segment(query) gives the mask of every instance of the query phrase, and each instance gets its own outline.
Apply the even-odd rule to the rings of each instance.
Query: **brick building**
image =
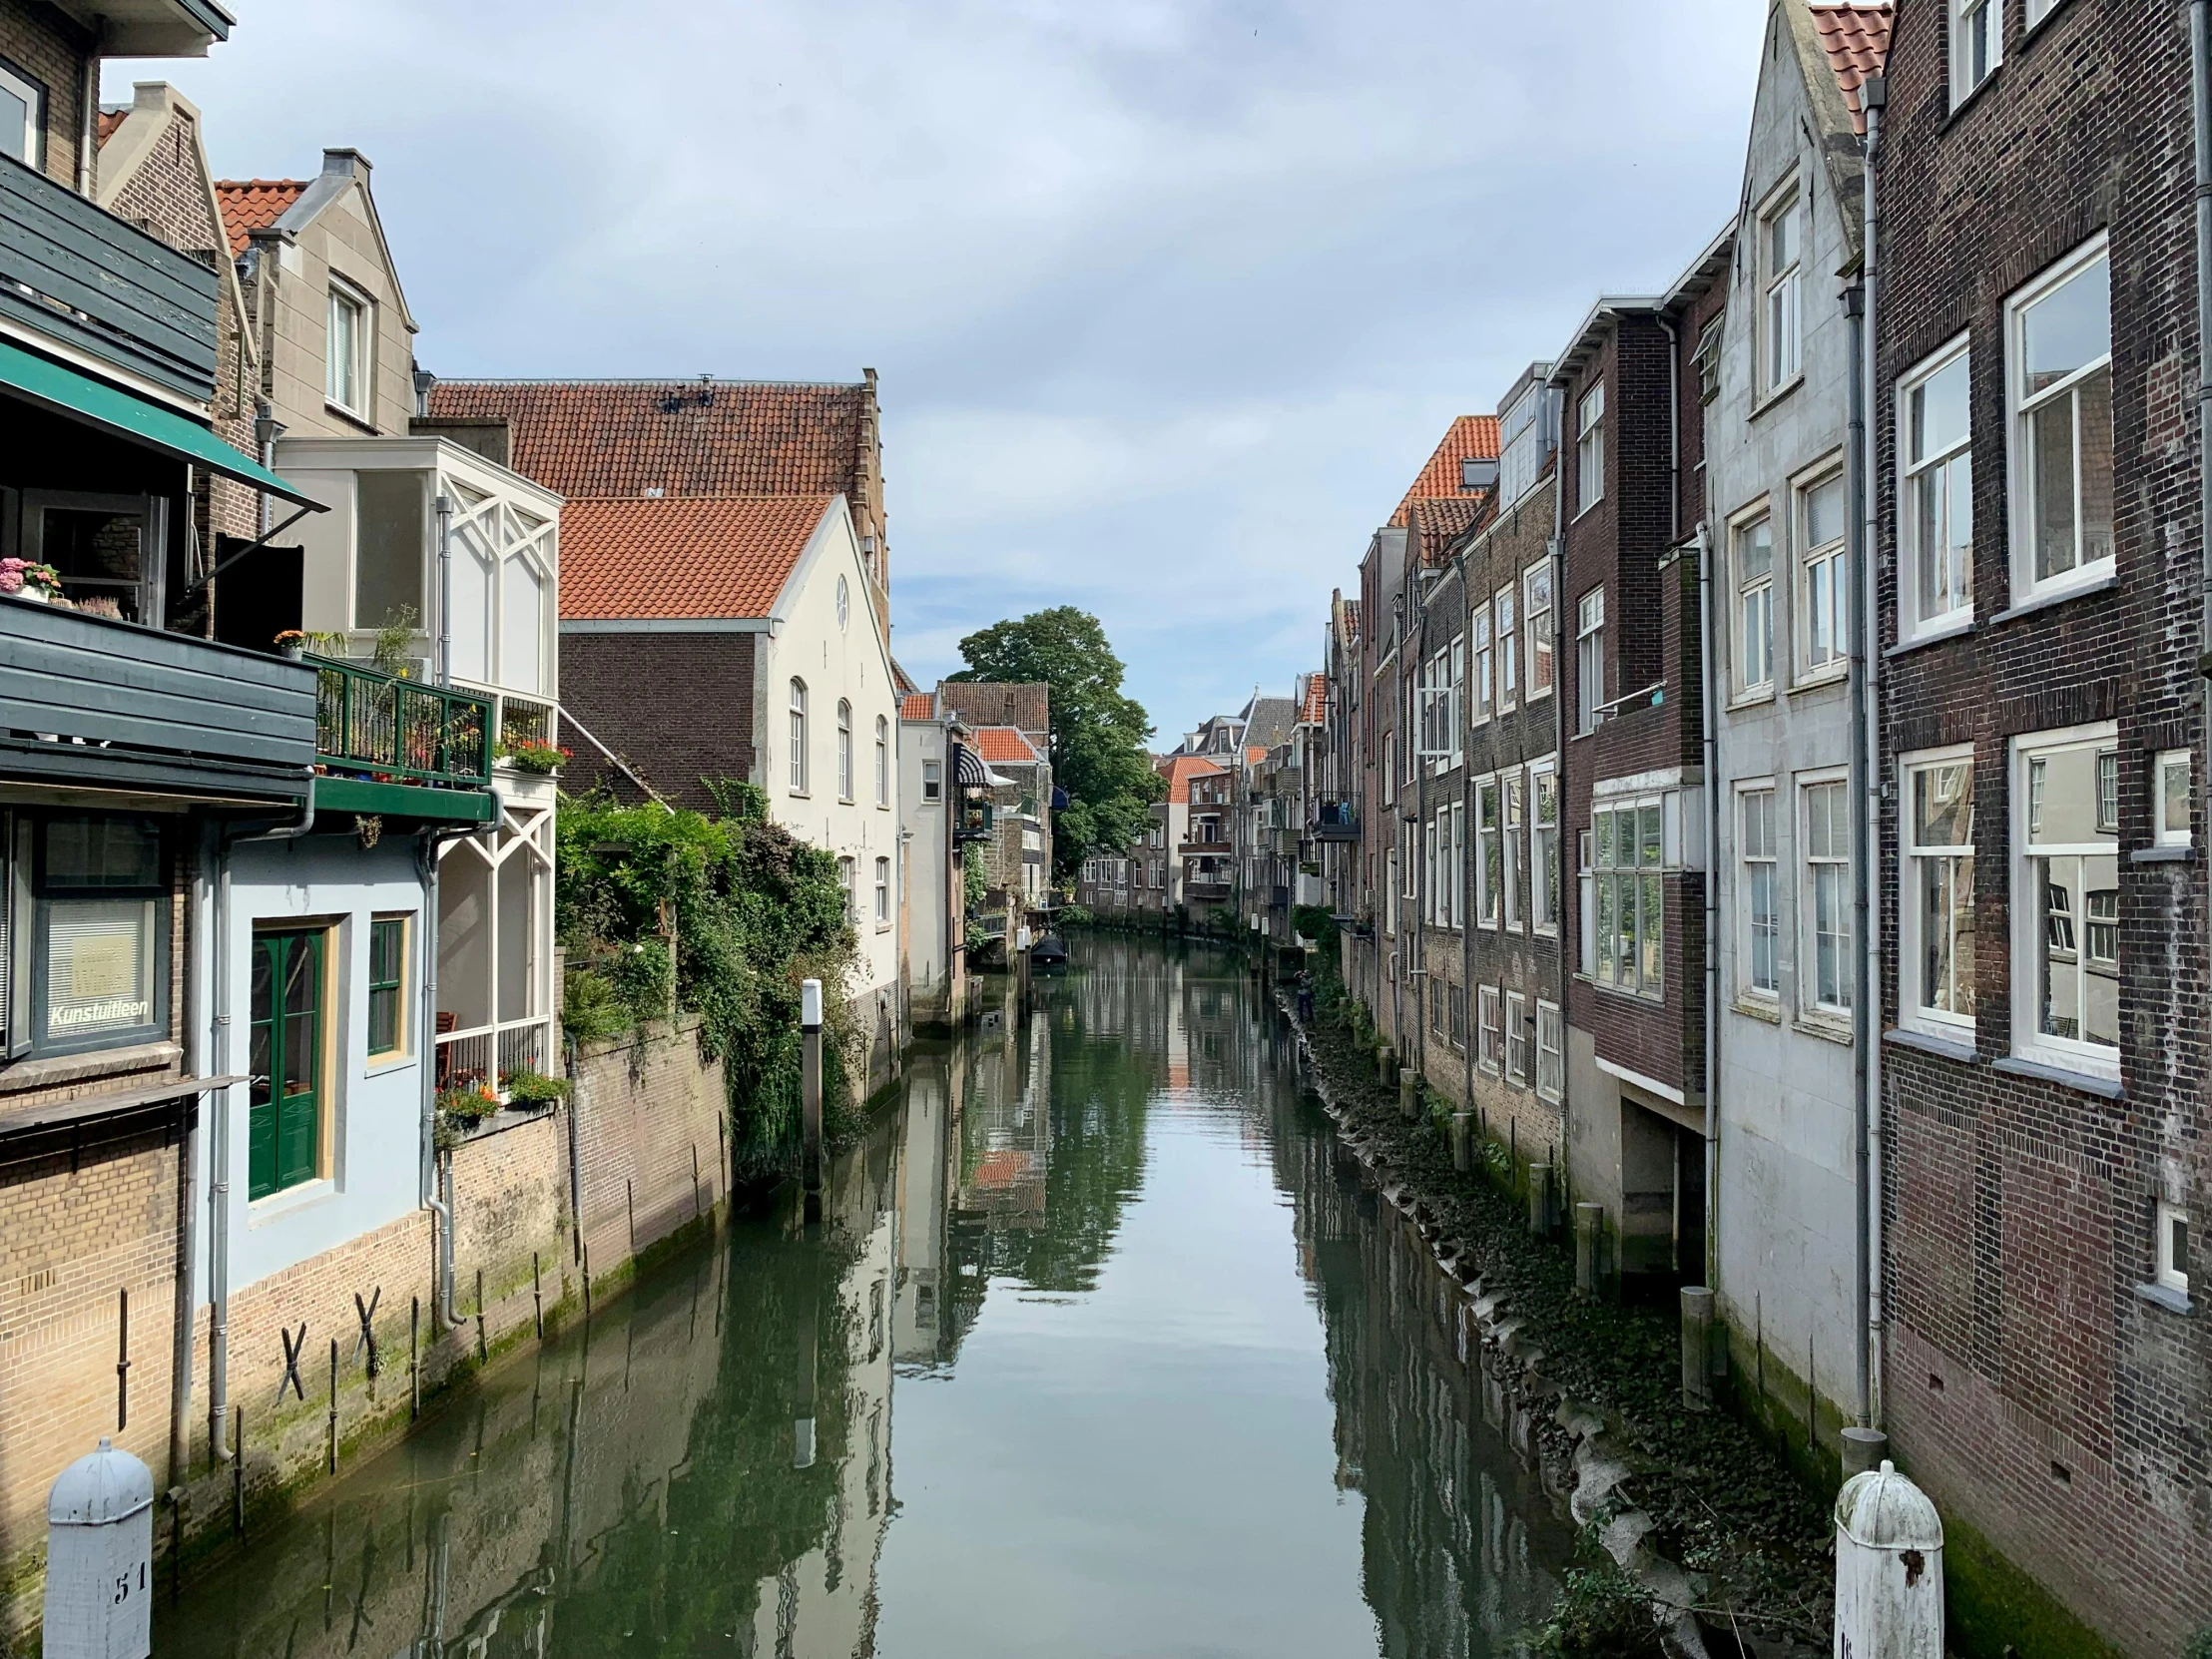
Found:
[[[1694,531],[1704,513],[1702,404],[1693,357],[1696,341],[1723,304],[1732,231],[1717,238],[1664,295],[1600,299],[1577,330],[1548,378],[1561,400],[1559,648],[1566,668],[1563,830],[1575,836],[1574,881],[1566,896],[1566,936],[1575,943],[1568,995],[1568,1179],[1575,1199],[1604,1207],[1610,1271],[1625,1280],[1703,1282],[1705,1271],[1707,1169],[1704,1070],[1704,830],[1699,587]]]
[[[1942,1507],[1952,1541],[1952,1602],[2036,1604],[2032,1581],[2129,1654],[2172,1655],[2212,1616],[2212,1338],[2202,1314],[2202,1254],[2185,1223],[2207,1211],[2203,687],[2198,678],[2204,506],[2187,402],[2201,354],[2192,236],[2191,62],[2184,9],[2118,0],[2011,0],[1957,10],[1908,0],[1897,7],[1878,144],[1877,371],[1885,821],[1883,1107],[1887,1424],[1900,1457]]]

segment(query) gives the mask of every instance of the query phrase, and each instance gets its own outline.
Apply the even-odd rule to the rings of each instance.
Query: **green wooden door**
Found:
[[[252,986],[250,1117],[250,1199],[258,1199],[314,1178],[319,1164],[320,971],[323,936],[318,930],[255,935]]]

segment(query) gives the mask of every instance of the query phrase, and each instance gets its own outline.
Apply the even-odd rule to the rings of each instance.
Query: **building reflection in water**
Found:
[[[723,1245],[663,1270],[534,1357],[498,1371],[405,1443],[374,1459],[161,1616],[155,1652],[183,1659],[374,1654],[392,1656],[726,1653],[780,1659],[837,1659],[876,1653],[877,1566],[894,1513],[893,1393],[900,1380],[959,1388],[960,1350],[994,1295],[1079,1300],[1097,1290],[1147,1178],[1148,1113],[1203,1113],[1237,1138],[1289,1214],[1285,1248],[1318,1320],[1334,1422],[1338,1493],[1362,1511],[1358,1582],[1382,1653],[1402,1659],[1505,1654],[1548,1603],[1567,1538],[1537,1484],[1483,1420],[1478,1376],[1457,1359],[1434,1272],[1410,1233],[1365,1187],[1300,1081],[1284,1029],[1232,961],[1110,935],[1079,942],[1079,971],[1042,984],[1028,1020],[1004,1000],[986,1029],[910,1057],[903,1105],[833,1170],[823,1227],[803,1228],[795,1202],[740,1222]]]

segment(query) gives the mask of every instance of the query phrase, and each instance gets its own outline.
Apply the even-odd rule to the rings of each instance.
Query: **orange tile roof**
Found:
[[[1469,458],[1497,458],[1499,451],[1499,425],[1495,416],[1465,415],[1455,419],[1389,520],[1390,527],[1402,527],[1407,521],[1407,504],[1416,497],[1451,497],[1463,494],[1461,462]]]
[[[925,721],[935,719],[935,699],[930,693],[916,693],[903,696],[900,701],[900,718],[904,720]]]
[[[1040,737],[1050,732],[1050,687],[1045,682],[1005,683],[950,680],[941,682],[936,690],[945,708],[972,726],[1009,726]]]
[[[1348,635],[1353,638],[1359,638],[1361,633],[1361,623],[1362,601],[1348,600],[1344,604],[1345,625]]]
[[[247,252],[251,232],[269,227],[288,209],[307,188],[305,181],[276,180],[252,180],[248,181],[216,181],[215,189],[234,258]]]
[[[1301,717],[1302,725],[1319,726],[1325,724],[1327,708],[1327,685],[1323,674],[1315,673],[1308,677],[1306,698]]]
[[[1021,765],[1039,764],[1043,758],[1023,733],[1012,727],[984,726],[973,731],[971,746],[986,763],[1005,763]]]
[[[1421,563],[1431,565],[1441,563],[1451,545],[1480,521],[1491,505],[1494,492],[1486,490],[1478,493],[1453,497],[1417,498],[1407,503],[1408,524],[1419,532]]]
[[[834,498],[828,495],[807,496],[570,500],[562,510],[560,608],[563,620],[743,619],[765,617]]]
[[[842,494],[855,501],[866,492],[861,473],[867,384],[809,384],[706,380],[643,379],[602,381],[438,381],[429,398],[430,420],[504,418],[510,423],[512,467],[566,497],[635,496],[656,488],[670,497]]]
[[[96,144],[102,148],[130,115],[130,107],[99,111],[97,119]]]
[[[1859,95],[1865,81],[1882,72],[1890,39],[1893,9],[1888,0],[1877,3],[1814,4],[1809,8],[1857,131],[1864,138],[1868,121]]]
[[[1265,747],[1248,747],[1245,752],[1248,764],[1256,765],[1264,762],[1269,752]]]
[[[1190,784],[1193,779],[1220,775],[1226,770],[1206,758],[1194,756],[1178,756],[1169,761],[1164,770],[1167,786],[1167,801],[1171,804],[1188,804],[1190,800]]]

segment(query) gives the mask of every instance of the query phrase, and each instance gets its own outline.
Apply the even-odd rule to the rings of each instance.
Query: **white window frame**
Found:
[[[1501,906],[1502,855],[1501,834],[1501,775],[1493,774],[1476,779],[1475,790],[1474,859],[1475,925],[1488,930],[1498,929]],[[1493,875],[1493,853],[1499,868]]]
[[[2153,792],[2152,837],[2154,845],[2186,847],[2193,844],[2193,756],[2190,750],[2168,750],[2155,755],[2153,765]],[[2171,826],[2172,811],[2178,805],[2179,827]],[[2175,799],[2176,772],[2178,773],[2179,799]]]
[[[887,856],[877,855],[874,861],[875,920],[879,929],[890,926],[891,861]]]
[[[935,759],[923,759],[920,764],[921,806],[940,806],[942,802],[942,761]]]
[[[1501,912],[1503,929],[1510,932],[1523,932],[1524,909],[1520,897],[1520,864],[1526,827],[1526,781],[1524,772],[1517,768],[1500,774]]]
[[[1493,715],[1494,658],[1493,626],[1488,607],[1476,608],[1471,619],[1470,661],[1474,681],[1472,726],[1479,727],[1488,723]]]
[[[46,87],[0,63],[0,85],[24,102],[26,109],[26,123],[22,161],[34,171],[43,171],[45,164]]]
[[[1774,522],[1770,505],[1765,500],[1731,520],[1728,530],[1731,601],[1731,651],[1734,679],[1733,702],[1769,700],[1775,693]],[[1766,529],[1766,569],[1747,576],[1745,551],[1754,532]],[[1755,620],[1761,630],[1756,654],[1752,649]]]
[[[789,791],[793,796],[809,795],[808,689],[804,680],[794,676],[790,682],[790,707],[789,738],[791,750]]]
[[[1447,691],[1445,713],[1446,734],[1449,757],[1448,770],[1462,764],[1464,754],[1465,714],[1466,641],[1464,634],[1454,635],[1448,646]]]
[[[1563,1097],[1564,1069],[1563,1042],[1563,1023],[1559,1006],[1540,997],[1536,1004],[1534,1091],[1540,1099],[1555,1102]]]
[[[374,399],[373,379],[376,308],[373,299],[357,286],[333,274],[328,282],[325,322],[325,402],[358,421],[369,422]],[[353,401],[347,399],[338,383],[338,364],[335,352],[338,319],[341,309],[351,309],[355,322],[350,365]]]
[[[2108,237],[2100,232],[2006,299],[2004,309],[2005,342],[2007,495],[2011,530],[2011,602],[2012,606],[2106,584],[2116,572],[2116,554],[2110,545],[2102,558],[2083,559],[2080,406],[2075,400],[2073,449],[2076,564],[2040,581],[2033,575],[2035,563],[2033,485],[2034,449],[2029,425],[2036,411],[2062,398],[2073,398],[2093,377],[2113,375],[2109,296],[2110,270]],[[2028,311],[2100,263],[2105,265],[2108,296],[2106,350],[2056,383],[2030,396],[2025,389],[2024,329]],[[2112,506],[2115,521],[2119,515],[2115,477]],[[2114,544],[2117,525],[2107,527]]]
[[[1559,869],[1562,796],[1555,754],[1531,764],[1529,769],[1530,874],[1530,902],[1531,932],[1539,936],[1556,937],[1559,931],[1565,888],[1564,874]],[[1549,784],[1550,820],[1545,822],[1541,809]],[[1549,882],[1557,874],[1561,886],[1555,899]]]
[[[1767,196],[1758,209],[1756,255],[1761,303],[1756,324],[1759,392],[1761,399],[1776,397],[1803,379],[1804,285],[1807,199],[1795,170]],[[1786,226],[1791,238],[1786,264],[1778,256],[1774,246],[1775,233]]]
[[[1897,391],[1898,536],[1904,561],[1898,584],[1901,630],[1905,640],[1929,639],[1964,629],[1972,618],[1972,407],[1970,334],[1960,334],[1900,379]],[[1923,453],[1915,453],[1914,397],[1953,368],[1964,371],[1967,381],[1968,429],[1951,442]],[[1939,520],[1947,527],[1940,555],[1950,602],[1946,607],[1923,611],[1921,576],[1930,551],[1921,545],[1919,502],[1923,489],[1940,490],[1944,509]],[[1963,486],[1968,538],[1963,571],[1951,571],[1947,528],[1959,486]]]
[[[2002,63],[2003,0],[1950,0],[1947,10],[1949,42],[1949,84],[1951,109],[1959,107],[1993,76]],[[1979,44],[1986,50],[1979,76],[1974,75],[1971,54],[1975,45],[1972,32],[1977,21],[1987,31]]]
[[[1800,1018],[1810,1022],[1848,1024],[1853,1018],[1852,996],[1856,985],[1857,920],[1852,897],[1852,804],[1848,768],[1801,772],[1793,778],[1795,799],[1792,827],[1796,842],[1793,869],[1798,896],[1797,1003]],[[1820,870],[1839,870],[1840,914],[1839,940],[1836,996],[1824,998],[1820,981],[1821,930],[1819,915]],[[1842,846],[1839,850],[1832,840],[1826,852],[1817,850],[1811,816],[1815,792],[1840,791]],[[1836,822],[1832,816],[1830,827],[1833,835]]]
[[[1604,470],[1605,458],[1604,418],[1606,405],[1606,382],[1601,379],[1577,401],[1576,472],[1576,517],[1588,511],[1603,500],[1605,492]]]
[[[1555,586],[1548,557],[1528,567],[1522,574],[1522,617],[1527,636],[1528,673],[1524,701],[1530,705],[1553,694],[1555,687],[1553,630],[1555,626]]]
[[[2064,4],[2064,0],[2024,0],[2024,30],[2030,33],[2052,15]]]
[[[875,805],[879,809],[888,810],[890,806],[890,749],[888,718],[878,715],[874,724],[875,791],[876,797]]]
[[[1519,706],[1519,640],[1516,616],[1516,588],[1510,585],[1495,592],[1492,602],[1498,663],[1496,708],[1500,715],[1511,712]]]
[[[1737,908],[1740,918],[1736,947],[1738,961],[1736,992],[1738,999],[1766,1007],[1779,1007],[1787,936],[1782,925],[1784,883],[1781,835],[1788,815],[1776,812],[1777,782],[1771,777],[1739,783],[1735,792],[1734,839],[1737,850]],[[1768,872],[1770,908],[1765,918],[1770,941],[1773,984],[1762,984],[1757,977],[1758,940],[1761,918],[1754,902],[1756,865]],[[1754,812],[1760,814],[1762,833],[1755,837],[1750,829]]]
[[[1525,1088],[1529,1080],[1529,1038],[1527,1030],[1527,996],[1521,991],[1505,991],[1504,996],[1504,1076],[1506,1081]]]
[[[1797,603],[1793,625],[1801,687],[1819,684],[1848,675],[1850,657],[1850,537],[1848,488],[1842,468],[1833,456],[1792,481],[1792,535]],[[1811,507],[1815,493],[1831,486],[1836,487],[1840,504],[1837,534],[1816,546],[1811,540]],[[1815,623],[1823,600],[1828,608],[1828,656],[1816,658],[1815,652],[1823,648]]]
[[[2048,926],[2046,896],[2033,888],[2033,859],[2038,856],[2108,856],[2114,859],[2115,881],[2125,864],[2116,841],[2069,843],[2039,841],[2040,828],[2030,804],[2031,762],[2037,758],[2080,749],[2117,750],[2117,724],[2109,722],[2017,737],[2010,741],[2008,763],[2013,832],[2010,838],[2012,1048],[2016,1057],[2112,1083],[2119,1082],[2119,1048],[2041,1032],[2036,1006],[2037,931]],[[2073,918],[2076,956],[2087,959],[2088,891],[2082,891],[2080,911]]]
[[[837,775],[837,796],[841,803],[850,804],[854,799],[854,770],[852,712],[849,700],[840,699],[836,707]]]
[[[1477,989],[1477,1064],[1480,1070],[1492,1076],[1500,1075],[1502,1070],[1502,1038],[1499,987],[1485,984]]]
[[[1976,1014],[1933,1006],[1924,999],[1923,969],[1931,917],[1925,898],[1924,865],[1941,859],[1956,865],[1951,878],[1953,889],[1963,882],[1971,909],[1977,828],[1973,818],[1974,746],[1967,744],[1905,755],[1897,762],[1900,787],[1898,818],[1901,869],[1898,989],[1900,1021],[1908,1027],[1972,1043]],[[1959,766],[1966,769],[1967,808],[1966,839],[1960,843],[1923,845],[1920,841],[1919,798],[1922,779]],[[1972,990],[1978,978],[1979,948],[1962,988]],[[1951,955],[1953,976],[1959,973],[1954,940]]]
[[[1604,703],[1604,658],[1605,590],[1601,584],[1578,598],[1576,645],[1577,701],[1577,732],[1582,735],[1595,731],[1601,720]]]
[[[1430,926],[1441,926],[1447,901],[1444,889],[1442,863],[1439,853],[1439,844],[1448,838],[1448,808],[1439,807],[1423,826],[1423,880],[1424,918]]]
[[[1591,907],[1592,923],[1584,929],[1593,947],[1586,960],[1592,981],[1601,987],[1646,1000],[1665,999],[1665,799],[1661,796],[1604,797],[1592,803],[1591,853],[1585,884],[1585,900]],[[1599,865],[1596,852],[1607,842],[1596,822],[1600,818],[1612,818],[1611,832],[1617,836],[1620,818],[1632,819],[1635,840],[1627,862],[1621,860],[1616,839],[1612,861]],[[1595,931],[1596,888],[1601,882],[1610,884],[1614,897],[1615,926],[1609,936],[1600,938]],[[1636,924],[1625,936],[1628,973],[1625,980],[1620,973],[1624,935],[1619,923],[1619,905],[1623,887],[1636,900]],[[1647,857],[1646,813],[1660,831],[1658,848]],[[1654,943],[1660,960],[1656,977],[1646,975],[1647,958]],[[1650,901],[1656,892],[1657,915],[1650,914]]]
[[[2153,1283],[2186,1296],[2189,1290],[2187,1255],[2188,1212],[2185,1207],[2162,1201],[2156,1204],[2153,1261]],[[2177,1223],[2181,1237],[2176,1240]]]
[[[1450,862],[1450,925],[1455,929],[1463,929],[1466,918],[1466,836],[1465,806],[1463,801],[1453,803],[1450,809],[1451,833]]]

